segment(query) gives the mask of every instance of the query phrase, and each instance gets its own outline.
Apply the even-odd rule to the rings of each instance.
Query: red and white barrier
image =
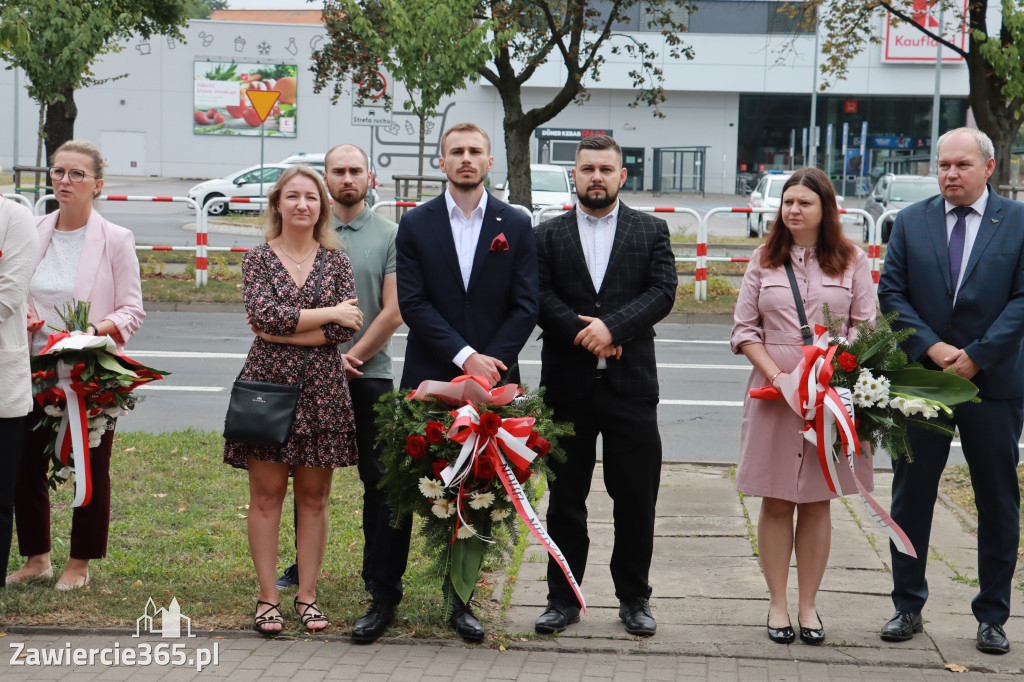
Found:
[[[205,253],[201,253],[205,242],[205,224],[203,208],[194,201],[188,197],[166,196],[117,195],[101,195],[96,198],[101,201],[161,203],[183,203],[195,211],[196,217],[196,287],[206,284],[206,276]],[[37,201],[33,209],[34,214],[38,216],[44,214],[44,206],[47,201],[56,200],[55,195],[46,195]],[[202,256],[202,275],[200,271],[200,256]],[[200,229],[204,232],[202,242],[200,238]]]
[[[17,201],[23,205],[32,212],[33,206],[31,201],[25,197],[19,194],[15,193],[0,193],[0,197]]]
[[[208,282],[208,252],[213,251],[247,251],[245,247],[209,247],[209,241],[208,224],[210,208],[223,204],[249,204],[264,207],[268,204],[268,199],[264,197],[215,197],[207,201],[200,210],[196,226],[196,270],[197,286],[205,286]]]

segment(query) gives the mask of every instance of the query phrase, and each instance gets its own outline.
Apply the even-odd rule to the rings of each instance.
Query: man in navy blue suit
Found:
[[[400,221],[397,237],[397,288],[401,316],[409,328],[401,388],[415,388],[424,380],[448,381],[463,373],[485,377],[491,386],[503,381],[518,382],[518,355],[536,324],[539,304],[536,246],[530,218],[486,192],[483,183],[493,164],[488,135],[477,125],[463,122],[448,129],[441,138],[442,157],[439,165],[450,183],[444,194],[408,212]],[[389,529],[391,537],[384,540],[378,535],[374,545],[391,547],[389,551],[375,551],[370,581],[373,600],[362,620],[360,642],[375,641],[393,619],[396,606],[402,596],[401,578],[407,562],[411,519],[405,518],[398,529]],[[469,608],[449,589],[453,605],[450,623],[460,636],[475,643],[483,640],[485,630]]]
[[[1011,588],[1019,544],[1020,496],[1016,471],[1019,460],[1018,444],[1024,419],[1024,204],[997,196],[986,183],[995,166],[993,142],[981,131],[963,128],[947,132],[937,140],[940,195],[910,206],[897,214],[877,293],[883,312],[897,311],[896,329],[914,328],[917,332],[903,344],[910,358],[933,368],[953,371],[977,384],[981,402],[958,405],[948,424],[957,426],[970,472],[978,511],[978,569],[980,589],[971,606],[978,623],[977,648],[985,653],[1006,654],[1010,648],[1003,627],[1009,617]],[[880,631],[883,641],[906,641],[923,630],[921,612],[929,593],[925,574],[932,518],[939,480],[947,460],[951,436],[910,427],[907,434],[915,461],[895,461],[891,517],[907,532],[919,558],[901,554],[891,545],[895,614]]]

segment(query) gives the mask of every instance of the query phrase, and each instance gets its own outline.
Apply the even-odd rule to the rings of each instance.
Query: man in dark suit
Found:
[[[995,166],[992,141],[981,131],[962,128],[948,132],[937,140],[940,195],[910,206],[896,216],[878,291],[882,311],[899,313],[894,329],[914,328],[917,332],[903,344],[910,358],[934,369],[949,369],[977,384],[982,402],[958,405],[948,424],[957,426],[970,471],[979,517],[978,543],[980,591],[971,604],[978,623],[977,649],[998,655],[1010,651],[1003,627],[1009,616],[1011,585],[1018,551],[1020,498],[1016,472],[1019,459],[1018,443],[1024,419],[1024,204],[997,196],[986,183]],[[895,461],[891,515],[909,536],[919,558],[902,555],[891,545],[896,613],[881,630],[882,640],[903,642],[922,630],[921,612],[929,593],[925,574],[932,518],[939,480],[947,460],[951,436],[910,427],[907,434],[915,461]]]
[[[620,146],[609,136],[599,135],[582,139],[577,149],[574,173],[578,197],[576,208],[537,227],[543,341],[541,382],[556,420],[574,423],[576,435],[560,440],[567,456],[565,463],[549,462],[556,477],[551,483],[546,527],[564,555],[575,578],[582,583],[589,547],[586,504],[596,460],[596,438],[602,436],[605,485],[614,502],[615,541],[610,566],[620,607],[619,616],[630,634],[649,636],[657,629],[648,601],[651,593],[648,577],[652,555],[656,500],[659,488],[662,449],[657,420],[658,387],[653,326],[671,311],[678,282],[666,221],[630,209],[617,199],[626,178]],[[539,633],[554,633],[579,620],[580,605],[557,562],[548,560],[548,606],[534,626]]]
[[[485,377],[492,386],[502,381],[518,382],[517,357],[535,326],[538,312],[538,287],[536,250],[530,217],[485,192],[483,182],[493,163],[488,135],[476,125],[464,122],[447,130],[442,137],[440,166],[450,182],[444,194],[408,212],[400,221],[396,242],[398,303],[402,317],[409,328],[401,388],[415,388],[424,380],[448,381],[463,373]],[[399,529],[391,529],[390,538],[382,542],[379,533],[374,544],[391,548],[374,552],[371,588],[373,598],[363,632],[376,639],[393,619],[395,608],[402,595],[401,578],[407,562],[411,519],[405,518]],[[453,608],[450,623],[462,638],[476,642],[483,641],[484,629],[465,603],[450,589]]]

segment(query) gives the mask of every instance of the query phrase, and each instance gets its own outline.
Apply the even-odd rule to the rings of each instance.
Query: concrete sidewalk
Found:
[[[826,634],[825,646],[772,644],[763,629],[769,598],[750,539],[758,512],[759,498],[741,498],[734,490],[727,465],[665,464],[656,527],[652,607],[659,626],[657,635],[647,639],[629,637],[620,624],[607,565],[612,545],[611,504],[597,471],[589,508],[592,545],[584,592],[590,608],[581,621],[556,637],[533,635],[533,622],[544,607],[546,557],[535,542],[528,548],[515,582],[498,585],[485,610],[498,614],[509,589],[509,606],[501,624],[491,624],[487,643],[474,647],[457,640],[400,640],[386,637],[373,646],[351,645],[347,629],[331,629],[324,635],[302,641],[268,640],[246,633],[208,633],[194,639],[133,639],[134,631],[92,632],[21,628],[0,635],[0,676],[4,680],[292,679],[297,680],[579,680],[867,680],[1024,679],[1024,601],[1021,590],[1013,590],[1013,616],[1006,627],[1013,651],[1004,657],[982,654],[974,648],[976,625],[969,604],[976,591],[976,538],[964,528],[956,512],[940,504],[936,508],[929,571],[931,595],[925,614],[925,632],[904,644],[883,643],[877,631],[891,614],[888,542],[855,496],[833,503],[833,548],[818,603]],[[33,649],[65,650],[115,647],[123,649],[183,643],[181,665],[106,665],[97,660],[79,665],[31,666]],[[891,474],[876,472],[876,500],[888,507]],[[217,663],[198,673],[194,662],[200,651],[217,647]],[[791,615],[795,619],[796,575],[791,575]],[[948,671],[946,665],[964,666],[966,675]],[[24,645],[21,659],[15,659],[17,645]]]

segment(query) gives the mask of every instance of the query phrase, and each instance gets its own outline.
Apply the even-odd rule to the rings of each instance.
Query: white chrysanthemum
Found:
[[[463,524],[459,526],[457,534],[457,539],[467,539],[475,536],[475,529],[469,524]]]
[[[115,417],[121,415],[124,410],[119,405],[114,405],[106,408],[102,411],[107,415]]]
[[[65,466],[55,474],[57,477],[63,480],[67,480],[70,476],[72,472],[69,467]]]
[[[106,417],[102,416],[96,416],[88,420],[88,425],[90,430],[99,430],[101,429],[105,431],[107,426],[107,421]]]
[[[438,499],[444,496],[444,489],[439,481],[424,476],[419,479],[419,490],[424,496],[430,499]]]
[[[455,511],[455,507],[450,500],[443,500],[435,502],[432,508],[432,511],[437,518],[444,519],[453,515]]]
[[[98,447],[102,439],[101,435],[94,436],[91,432],[90,437],[88,443],[88,447],[93,448]]]
[[[62,417],[64,414],[64,410],[54,405],[47,405],[43,408],[45,413],[45,414],[51,417]]]
[[[473,494],[469,503],[471,508],[476,509],[485,509],[490,507],[493,503],[495,499],[495,495],[489,491],[485,493],[475,493]]]
[[[507,509],[496,509],[491,511],[490,516],[493,521],[501,521],[508,517],[511,511]]]

